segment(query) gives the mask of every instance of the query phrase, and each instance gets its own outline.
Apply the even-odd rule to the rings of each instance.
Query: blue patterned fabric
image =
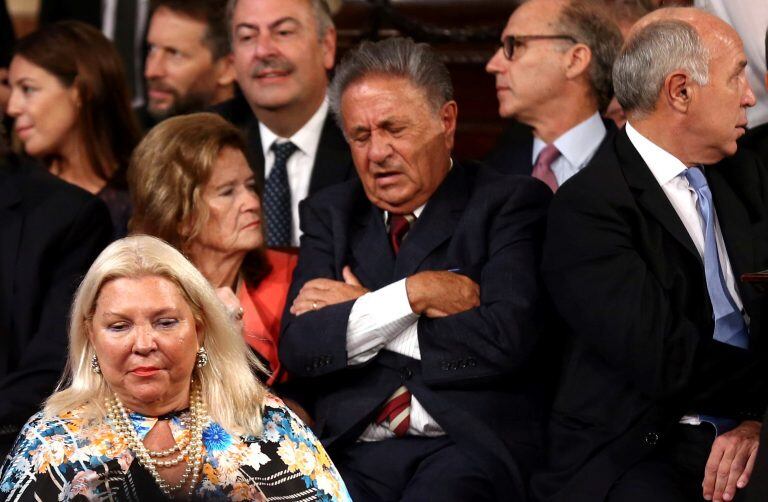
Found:
[[[266,241],[268,247],[286,247],[291,245],[292,223],[291,194],[287,171],[287,161],[298,149],[292,142],[274,143],[270,147],[275,156],[275,161],[265,184],[263,196],[263,210],[266,222]]]
[[[321,444],[310,430],[277,398],[268,395],[263,417],[263,431],[259,437],[241,437],[232,435],[217,423],[210,421],[203,431],[204,461],[200,480],[194,492],[195,500],[258,500],[346,502],[350,499],[343,481]],[[141,487],[141,477],[136,472],[138,467],[134,453],[116,436],[109,423],[88,421],[80,409],[46,421],[40,412],[32,417],[22,431],[11,453],[0,468],[0,499],[12,502],[31,500],[69,500],[81,497],[90,500],[142,501],[152,499],[152,493],[159,493],[154,485]],[[130,418],[141,439],[151,430],[158,419],[131,413]],[[168,424],[177,442],[183,439],[188,430],[182,417],[173,417]]]

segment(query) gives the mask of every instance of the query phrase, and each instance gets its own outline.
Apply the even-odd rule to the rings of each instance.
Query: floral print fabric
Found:
[[[150,500],[148,494],[155,496],[161,494],[135,456],[116,435],[108,423],[96,424],[86,421],[78,409],[50,420],[43,420],[41,412],[33,416],[21,432],[14,448],[0,470],[0,499],[11,501],[38,500],[97,500],[107,498],[118,500]],[[259,500],[344,502],[350,500],[342,479],[322,446],[312,432],[277,398],[268,395],[264,411],[261,437],[240,437],[231,435],[217,423],[209,421],[203,431],[204,465],[194,497],[199,500]],[[130,418],[140,437],[144,438],[158,419],[131,413]],[[168,422],[174,437],[178,443],[188,433],[183,416],[173,418]]]

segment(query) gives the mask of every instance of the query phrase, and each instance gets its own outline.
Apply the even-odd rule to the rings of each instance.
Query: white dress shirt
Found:
[[[750,128],[768,122],[768,91],[765,86],[766,64],[765,43],[765,35],[768,24],[768,3],[764,0],[695,0],[693,5],[707,10],[727,22],[735,29],[742,39],[748,63],[746,72],[748,80],[756,98],[756,106],[746,109]]]
[[[280,143],[290,141],[298,148],[288,160],[286,166],[289,185],[291,193],[292,232],[291,241],[293,246],[298,246],[300,236],[299,203],[307,197],[313,168],[322,130],[327,117],[329,106],[326,98],[315,113],[303,127],[289,138],[280,138],[260,121],[259,128],[265,163],[264,180],[268,178],[274,165],[275,159],[274,153],[271,149],[272,144],[276,142]]]
[[[705,241],[703,229],[703,220],[696,206],[698,196],[683,174],[687,168],[685,164],[668,152],[659,147],[641,134],[627,121],[626,128],[627,136],[647,165],[664,192],[685,227],[701,257],[703,262]],[[737,289],[735,279],[719,225],[715,208],[714,212],[716,240],[720,264],[729,291],[738,309],[743,312],[743,305]]]
[[[606,135],[606,128],[598,112],[564,133],[553,142],[555,146],[561,154],[550,166],[559,186],[572,176],[584,168],[591,159]],[[532,164],[535,164],[540,153],[547,145],[543,140],[534,137],[532,153]]]
[[[346,346],[349,365],[361,364],[375,357],[381,349],[386,349],[416,359],[421,360],[417,328],[419,316],[412,311],[406,289],[406,278],[377,290],[367,293],[356,300],[348,318]],[[444,435],[444,431],[426,411],[416,398],[411,396],[410,424],[407,435],[430,436]],[[394,433],[383,425],[370,424],[359,438],[363,441],[375,441],[394,437]],[[417,219],[420,216],[425,206],[421,206],[413,212]]]

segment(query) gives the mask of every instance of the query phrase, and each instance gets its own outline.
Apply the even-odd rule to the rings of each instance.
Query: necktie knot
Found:
[[[396,254],[398,253],[402,242],[410,227],[415,218],[412,214],[403,215],[390,213],[389,224],[389,234],[392,247]]]
[[[553,162],[561,155],[561,153],[554,144],[549,144],[539,153],[536,164],[546,165],[544,166],[550,167]]]
[[[699,191],[704,188],[708,187],[707,181],[703,173],[700,168],[696,167],[690,167],[685,170],[684,175],[687,179],[690,185],[694,190]]]
[[[298,148],[296,145],[289,141],[280,143],[274,142],[271,147],[271,150],[275,153],[276,162],[286,162],[287,160]]]

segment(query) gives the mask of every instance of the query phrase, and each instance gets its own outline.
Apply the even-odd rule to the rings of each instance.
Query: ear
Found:
[[[77,79],[73,83],[68,89],[69,96],[71,100],[75,107],[79,110],[82,106],[82,98]]]
[[[444,134],[446,142],[446,145],[449,151],[453,149],[457,120],[457,103],[454,101],[449,101],[442,106],[440,112],[440,119],[443,126]]]
[[[334,66],[335,62],[335,58],[337,38],[337,34],[335,28],[331,27],[326,31],[321,40],[321,46],[323,53],[323,64],[326,70],[331,70]]]
[[[234,83],[236,76],[235,71],[233,54],[231,53],[218,59],[214,64],[214,70],[216,77],[216,82],[219,87],[228,87]]]
[[[586,44],[578,43],[572,46],[564,55],[565,60],[564,64],[565,68],[565,74],[568,79],[574,79],[583,74],[587,74],[592,57],[591,49]]]
[[[666,78],[662,87],[660,99],[664,100],[671,109],[681,113],[687,113],[695,93],[696,87],[693,81],[685,71],[678,70],[669,74]]]

